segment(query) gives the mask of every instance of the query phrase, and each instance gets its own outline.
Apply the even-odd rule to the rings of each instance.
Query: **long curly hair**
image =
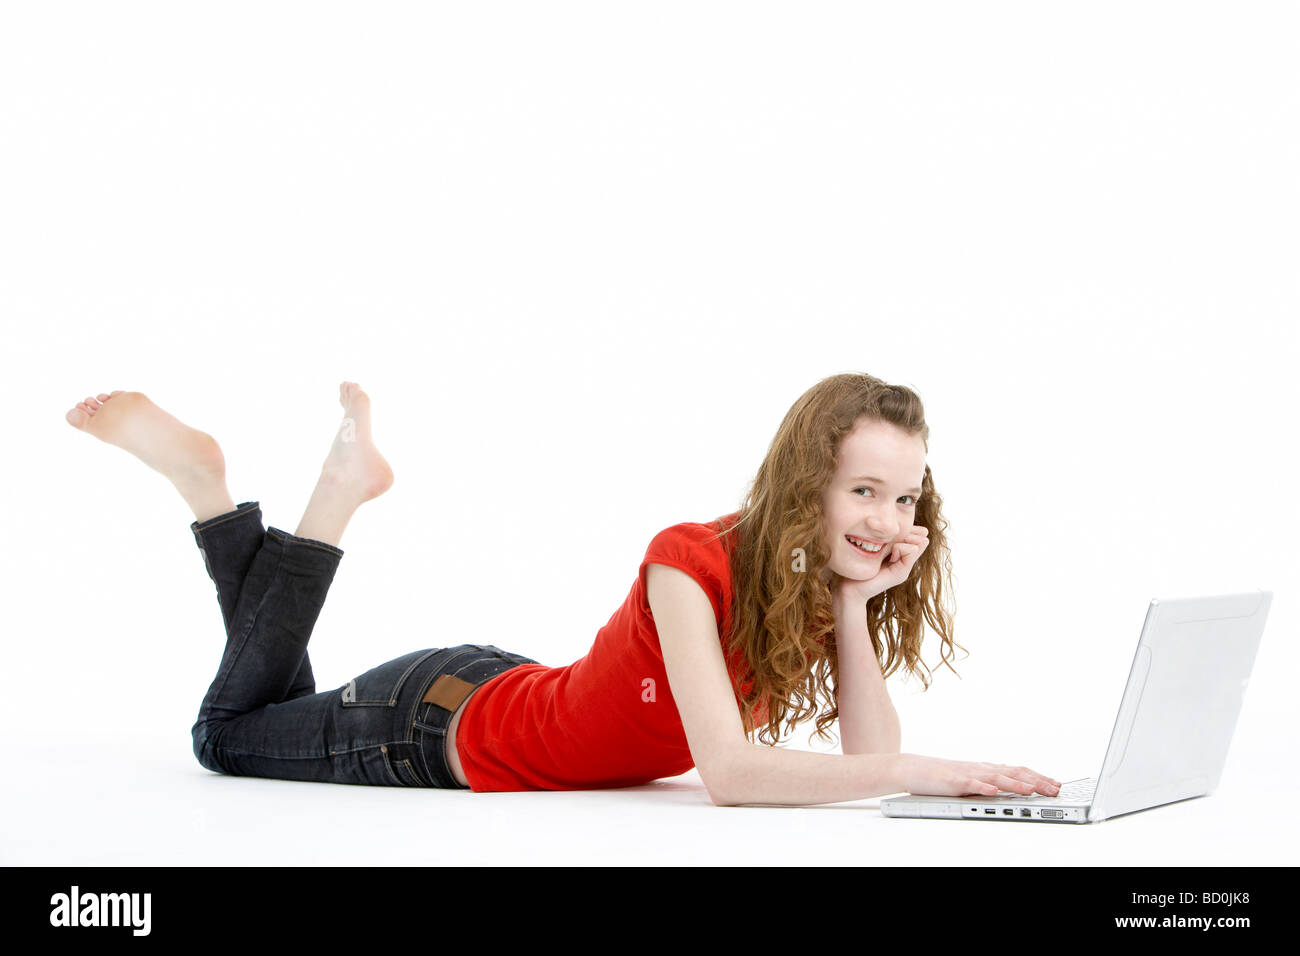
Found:
[[[887,422],[924,441],[927,453],[929,432],[920,398],[911,390],[859,372],[826,377],[802,395],[787,412],[738,511],[714,521],[729,553],[733,585],[732,619],[724,641],[729,660],[742,653],[747,677],[733,679],[747,737],[753,741],[756,709],[766,714],[759,740],[774,745],[781,740],[783,719],[788,729],[816,714],[816,734],[829,741],[827,730],[837,719],[838,662],[831,588],[820,576],[830,557],[825,548],[823,494],[836,471],[841,440],[864,420]],[[902,666],[930,687],[929,669],[920,658],[924,619],[940,637],[940,661],[956,673],[949,660],[961,646],[954,641],[952,613],[943,606],[945,576],[951,592],[952,567],[940,497],[927,463],[913,523],[927,527],[929,543],[906,581],[868,600],[866,607],[870,639],[885,678]],[[801,551],[805,562],[790,560]]]

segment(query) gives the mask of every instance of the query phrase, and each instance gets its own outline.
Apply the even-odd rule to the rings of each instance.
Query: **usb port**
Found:
[[[990,808],[986,808],[984,811],[985,814],[995,815],[997,810]]]

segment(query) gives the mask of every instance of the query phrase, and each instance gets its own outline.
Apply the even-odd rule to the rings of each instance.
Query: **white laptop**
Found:
[[[959,797],[917,795],[883,798],[879,806],[885,816],[1016,822],[1089,823],[1211,793],[1217,788],[1271,603],[1272,592],[1260,591],[1233,595],[1151,601],[1099,777],[1064,781],[1057,796],[1007,794]]]

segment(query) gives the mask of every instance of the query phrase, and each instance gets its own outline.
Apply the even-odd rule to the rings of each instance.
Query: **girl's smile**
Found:
[[[860,556],[865,559],[881,559],[888,553],[890,545],[869,539],[858,539],[873,543],[880,544],[880,550],[875,552],[871,552],[857,545],[853,540],[859,536],[845,535],[845,539],[853,550]]]

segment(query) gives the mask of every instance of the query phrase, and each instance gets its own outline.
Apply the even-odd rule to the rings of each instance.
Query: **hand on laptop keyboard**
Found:
[[[898,754],[898,766],[903,790],[915,794],[954,796],[993,796],[1004,788],[1007,793],[1024,796],[1035,793],[1051,796],[1058,795],[1060,782],[1024,767],[982,762],[965,762],[912,754]]]
[[[1090,803],[1095,791],[1096,782],[1095,778],[1081,778],[1076,780],[1069,781],[1061,785],[1057,794],[1053,795],[1057,799],[1065,801],[1077,801],[1083,803]],[[1026,796],[1020,793],[1008,793],[1009,796]]]

